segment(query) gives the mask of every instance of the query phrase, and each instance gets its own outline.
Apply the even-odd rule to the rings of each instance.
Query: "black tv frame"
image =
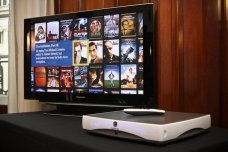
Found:
[[[71,105],[105,107],[151,107],[156,108],[156,83],[155,79],[156,69],[155,60],[155,56],[154,35],[155,37],[154,28],[154,17],[155,12],[153,6],[154,4],[150,3],[148,4],[144,4],[127,6],[119,7],[108,8],[96,10],[83,11],[79,12],[63,14],[33,18],[25,19],[24,22],[24,99],[33,99],[37,100],[51,104],[62,105]],[[30,52],[31,44],[28,38],[30,33],[30,25],[36,23],[67,19],[72,19],[86,17],[88,18],[91,17],[101,16],[113,14],[122,14],[133,13],[135,12],[142,12],[144,20],[143,26],[144,34],[143,32],[144,61],[143,65],[144,87],[144,95],[131,95],[121,94],[117,95],[109,94],[85,94],[65,93],[57,92],[59,93],[49,92],[41,93],[35,92],[31,92],[31,61]]]

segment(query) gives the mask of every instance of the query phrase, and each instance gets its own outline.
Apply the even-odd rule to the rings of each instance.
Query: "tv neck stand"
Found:
[[[89,114],[91,114],[105,112],[113,111],[122,110],[122,109],[132,107],[130,106],[112,105],[104,105],[90,104],[72,103],[45,103],[51,105],[55,105],[56,107],[56,109],[54,110],[44,112],[44,114],[48,115],[57,116],[71,116],[82,117],[82,115]]]

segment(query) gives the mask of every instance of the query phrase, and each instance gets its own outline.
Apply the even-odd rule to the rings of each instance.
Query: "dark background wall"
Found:
[[[157,71],[158,107],[166,110],[187,112],[206,113],[210,113],[212,117],[212,126],[228,127],[228,95],[228,31],[228,0],[98,0],[94,1],[88,0],[55,0],[55,13],[63,13],[118,6],[146,3],[152,2],[155,3],[156,15],[156,31]]]

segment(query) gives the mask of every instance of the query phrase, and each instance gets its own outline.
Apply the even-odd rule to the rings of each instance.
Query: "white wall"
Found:
[[[8,112],[10,113],[19,112],[38,111],[42,109],[42,105],[38,101],[28,100],[24,100],[24,38],[24,19],[27,18],[36,17],[54,14],[54,0],[11,0],[10,5],[10,41],[10,56],[9,67],[10,73],[9,80],[10,80],[9,87],[9,97]],[[16,76],[12,75],[16,72]]]

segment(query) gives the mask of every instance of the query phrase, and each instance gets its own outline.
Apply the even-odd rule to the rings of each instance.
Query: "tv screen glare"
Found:
[[[154,16],[153,4],[138,5],[86,11],[25,19],[24,24],[24,41],[25,51],[24,55],[25,59],[24,70],[24,93],[25,99],[37,99],[43,102],[94,104],[135,106],[142,105],[146,105],[150,101],[154,102],[155,88],[154,75],[155,71],[154,64],[154,22],[153,24]]]

